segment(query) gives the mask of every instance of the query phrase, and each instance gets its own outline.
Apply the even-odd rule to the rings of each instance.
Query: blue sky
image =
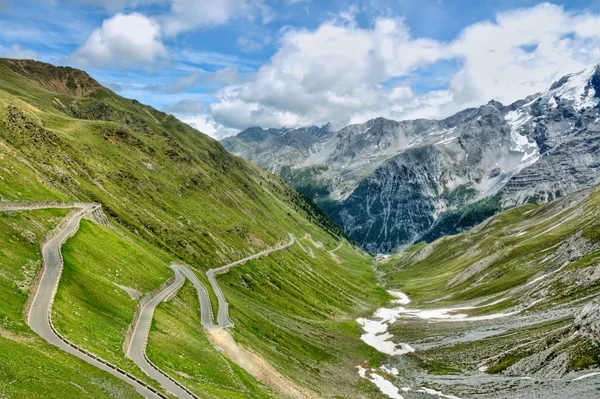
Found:
[[[0,56],[31,59],[83,68],[103,84],[122,94],[172,113],[214,137],[224,137],[249,126],[290,127],[331,122],[337,127],[381,116],[397,119],[424,117],[439,118],[494,98],[507,103],[544,89],[562,75],[580,70],[600,59],[600,0],[544,2],[529,0],[352,0],[221,0],[217,2],[204,0],[0,0]]]

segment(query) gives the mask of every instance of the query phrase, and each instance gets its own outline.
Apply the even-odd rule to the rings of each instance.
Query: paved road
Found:
[[[28,323],[32,330],[48,342],[98,368],[111,374],[133,386],[144,397],[152,399],[160,399],[161,397],[140,384],[118,372],[114,369],[83,353],[63,342],[50,326],[51,309],[62,271],[63,263],[60,249],[64,241],[78,230],[80,221],[86,214],[96,209],[98,205],[87,203],[83,209],[71,217],[62,231],[55,237],[46,243],[42,249],[44,267],[38,290],[32,303],[28,318]]]
[[[153,314],[158,305],[181,287],[185,281],[184,275],[175,269],[175,281],[167,287],[152,299],[142,306],[138,320],[133,332],[131,342],[126,355],[131,359],[147,374],[152,378],[160,383],[162,387],[179,398],[184,399],[194,399],[194,397],[157,370],[147,359],[145,355],[148,335],[150,330]]]
[[[180,265],[172,265],[171,267],[176,271],[180,272],[187,277],[196,289],[199,297],[201,312],[201,322],[204,327],[212,329],[221,327],[215,324],[214,323],[213,315],[209,295],[205,287],[199,280],[196,274],[186,266]]]
[[[247,262],[267,255],[273,252],[282,250],[289,247],[294,244],[296,238],[293,234],[289,233],[290,241],[282,246],[263,251],[248,257],[218,268],[208,270],[206,273],[210,284],[218,299],[218,304],[217,325],[222,328],[234,327],[234,322],[230,319],[228,311],[228,304],[216,280],[216,275],[224,273],[233,267],[238,266]]]
[[[149,376],[161,384],[163,388],[181,399],[198,399],[195,395],[165,375],[149,362],[145,353],[153,315],[157,306],[181,287],[187,277],[197,290],[201,306],[201,323],[205,328],[220,329],[235,326],[228,313],[228,304],[216,280],[216,275],[224,273],[231,268],[252,260],[289,247],[299,240],[290,232],[290,241],[284,245],[261,252],[221,267],[209,270],[206,274],[218,300],[217,325],[214,321],[208,292],[195,273],[184,265],[172,265],[175,275],[174,281],[140,308],[139,314],[126,356],[131,359]],[[51,311],[53,302],[63,269],[63,261],[60,250],[64,242],[78,231],[81,219],[98,208],[98,204],[73,204],[82,207],[80,211],[70,217],[63,229],[43,246],[42,251],[44,266],[39,285],[28,315],[28,323],[32,330],[48,342],[98,368],[111,374],[133,386],[138,393],[149,399],[162,399],[163,395],[153,392],[145,386],[92,356],[83,353],[63,341],[51,326]],[[33,209],[30,204],[16,205],[12,203],[14,210],[28,210]],[[46,207],[37,203],[35,209],[42,209]],[[61,207],[48,203],[48,208]]]

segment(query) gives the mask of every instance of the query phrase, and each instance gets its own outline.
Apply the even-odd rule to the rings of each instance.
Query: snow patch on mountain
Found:
[[[556,99],[558,98],[564,101],[570,101],[576,110],[582,110],[588,108],[592,108],[599,104],[600,97],[600,93],[597,92],[592,82],[595,75],[599,73],[600,69],[600,65],[597,64],[580,72],[565,76],[551,87],[542,97],[548,101],[552,98],[556,105]]]
[[[368,380],[378,387],[381,392],[390,398],[395,399],[405,399],[399,392],[400,390],[389,381],[379,375],[375,373],[373,369],[369,370],[361,366],[357,366],[359,376],[364,379]],[[369,373],[369,375],[366,374]]]

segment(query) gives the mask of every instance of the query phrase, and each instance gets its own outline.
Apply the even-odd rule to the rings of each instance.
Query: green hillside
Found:
[[[600,289],[600,187],[596,186],[545,205],[527,205],[499,214],[468,232],[439,239],[428,245],[421,243],[397,254],[377,267],[390,287],[410,296],[411,303],[402,307],[398,319],[389,329],[399,342],[410,343],[417,351],[404,359],[403,381],[421,376],[432,385],[460,397],[504,397],[517,389],[524,398],[530,395],[572,395],[595,392],[594,381],[585,379],[580,382],[574,378],[600,368],[600,340],[596,328],[600,319],[598,296]],[[452,387],[446,387],[450,380],[454,381]]]
[[[341,231],[311,203],[276,177],[228,153],[218,143],[171,116],[106,90],[82,71],[29,61],[0,60],[0,200],[54,200],[100,202],[111,223],[107,228],[83,221],[80,231],[64,246],[65,266],[53,310],[56,329],[77,344],[104,357],[145,381],[150,379],[124,357],[121,346],[140,298],[173,275],[168,263],[175,260],[190,265],[205,282],[204,272],[284,242],[290,232],[301,238],[307,233],[329,250],[339,245]],[[354,366],[375,353],[361,344],[354,318],[369,314],[389,297],[376,285],[370,259],[349,248],[339,252],[341,264],[323,249],[314,248],[315,259],[295,246],[281,254],[254,261],[219,278],[232,305],[231,314],[237,326],[231,331],[239,343],[268,360],[278,371],[296,383],[326,397],[379,397],[357,377]],[[51,373],[35,379],[36,370],[46,368],[95,397],[138,397],[131,387],[45,345],[30,332],[22,315],[29,287],[16,291],[17,271],[26,269],[30,280],[40,263],[39,238],[67,211],[35,211],[0,216],[16,230],[29,230],[28,223],[36,225],[36,237],[13,239],[11,230],[1,229],[0,297],[7,300],[0,310],[6,313],[1,324],[0,351],[11,359],[29,356],[32,362],[21,362],[19,372],[29,381],[12,384],[11,368],[0,368],[0,398],[38,397]],[[197,319],[198,301],[186,285],[171,302],[160,305],[155,317],[147,354],[158,364],[201,397],[235,397],[250,392],[255,397],[280,397],[227,359],[207,341]],[[82,397],[72,388],[47,392],[44,397],[59,398]],[[183,356],[190,350],[208,354],[191,362]],[[335,379],[345,389],[341,394],[329,383]],[[328,352],[328,341],[341,344]],[[245,277],[255,282],[249,289]]]
[[[138,398],[137,393],[128,385],[48,344],[32,332],[27,325],[23,313],[36,272],[41,264],[41,256],[38,241],[66,215],[67,210],[44,210],[24,213],[10,214],[0,213],[0,307],[0,389],[0,396],[7,398],[74,398],[81,397],[85,393],[94,397],[103,398],[113,397],[113,392],[119,392],[120,398]],[[5,165],[5,157],[1,165]]]

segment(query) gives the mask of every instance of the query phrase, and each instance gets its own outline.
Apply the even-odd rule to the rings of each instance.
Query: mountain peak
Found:
[[[269,129],[267,130],[261,127],[256,126],[252,127],[246,129],[238,134],[237,137],[251,142],[259,142],[268,138],[273,135],[273,129]]]
[[[589,85],[593,88],[595,92],[594,96],[597,98],[600,98],[600,61],[595,65],[595,70],[589,82]]]
[[[542,98],[551,99],[557,99],[571,103],[575,109],[592,108],[596,106],[600,97],[600,63],[597,63],[581,71],[564,76],[560,79],[551,85],[548,91],[541,95]]]
[[[84,97],[96,91],[105,91],[107,90],[89,75],[85,72],[74,68],[63,66],[57,66],[37,61],[30,60],[0,59],[0,65],[1,65],[22,76],[39,84],[50,91],[62,94]]]
[[[499,110],[503,110],[505,107],[502,103],[496,100],[492,99],[486,105],[494,107]]]

